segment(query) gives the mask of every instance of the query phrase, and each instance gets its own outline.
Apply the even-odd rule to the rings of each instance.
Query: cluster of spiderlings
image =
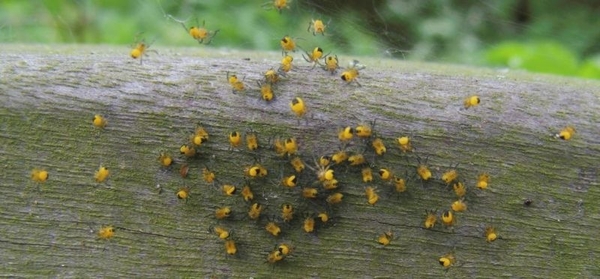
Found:
[[[244,133],[236,130],[220,136],[227,143],[229,152],[243,154],[249,162],[239,167],[239,173],[243,175],[243,186],[219,182],[214,171],[205,166],[201,169],[203,181],[210,185],[215,185],[223,195],[225,201],[239,194],[244,203],[243,209],[238,205],[222,205],[214,209],[214,220],[219,223],[208,230],[224,243],[226,256],[237,256],[237,241],[230,237],[230,231],[224,227],[223,222],[255,222],[265,236],[281,240],[292,230],[299,230],[306,234],[316,235],[318,231],[327,228],[332,216],[341,216],[340,206],[347,191],[351,191],[349,175],[364,182],[365,206],[376,206],[381,199],[385,200],[388,195],[382,194],[381,187],[394,194],[401,195],[408,190],[409,172],[412,167],[414,175],[424,185],[438,180],[441,184],[452,189],[456,199],[449,210],[428,210],[424,225],[425,229],[433,229],[438,222],[449,228],[456,224],[456,213],[465,211],[467,207],[465,200],[467,191],[466,183],[460,179],[458,164],[451,166],[437,178],[428,164],[429,157],[422,158],[415,154],[409,137],[404,136],[394,139],[398,147],[390,156],[403,156],[410,161],[402,176],[400,171],[385,164],[384,157],[390,153],[386,145],[386,139],[378,135],[374,122],[342,127],[330,136],[340,142],[337,151],[320,154],[303,150],[295,137],[276,135],[260,135],[250,128]],[[181,146],[180,153],[184,156],[186,171],[192,160],[198,159],[209,138],[208,131],[199,125],[188,141]],[[277,244],[276,248],[266,255],[266,262],[275,264],[287,258],[291,248],[285,244]],[[393,245],[394,232],[390,229],[380,234],[376,240],[382,246]],[[446,269],[454,265],[456,261],[454,254],[450,253],[440,257],[439,262]],[[168,152],[162,151],[158,159],[161,168],[168,167],[174,162]],[[476,188],[487,189],[491,177],[483,172],[477,179]],[[488,243],[498,238],[495,228],[488,225],[483,234]],[[288,193],[283,200],[273,199],[269,194],[274,190],[268,187],[275,187]],[[176,192],[179,199],[187,199],[190,195],[190,187],[183,187]],[[297,98],[290,105],[293,111],[305,109],[301,99]],[[280,166],[280,172],[267,168],[274,163]],[[377,178],[373,178],[373,173],[379,174]],[[302,108],[293,109],[300,104]],[[272,84],[265,79],[265,84]]]
[[[211,216],[217,224],[209,228],[209,233],[215,235],[218,241],[222,242],[227,256],[237,256],[238,242],[224,223],[233,225],[237,222],[251,222],[259,225],[257,232],[276,239],[276,247],[266,254],[266,262],[274,264],[290,258],[294,247],[280,240],[292,230],[297,230],[310,235],[315,235],[321,230],[328,228],[334,218],[344,214],[340,208],[345,196],[353,191],[351,176],[365,184],[360,192],[364,194],[363,206],[371,208],[386,200],[385,190],[399,196],[409,191],[410,171],[423,185],[436,181],[452,190],[454,198],[449,209],[439,211],[426,209],[426,215],[422,226],[426,229],[437,229],[436,224],[440,223],[449,229],[458,224],[457,217],[466,214],[469,184],[459,174],[457,164],[444,171],[438,180],[428,165],[428,157],[422,158],[417,155],[410,137],[403,135],[395,139],[400,153],[394,154],[386,146],[387,139],[376,134],[373,123],[342,127],[330,136],[339,141],[340,148],[334,152],[322,153],[303,150],[294,135],[263,135],[263,143],[268,139],[268,144],[261,146],[258,133],[250,129],[245,132],[233,131],[218,136],[228,147],[229,152],[242,154],[249,161],[238,168],[240,178],[232,181],[221,181],[217,179],[217,173],[207,166],[210,162],[209,132],[201,125],[184,140],[178,151],[182,158],[174,158],[175,151],[160,151],[158,155],[158,166],[161,170],[177,168],[182,179],[189,179],[189,173],[201,173],[202,181],[221,194],[223,204],[211,210]],[[294,70],[292,53],[298,46],[295,39],[285,35],[280,42],[284,55],[277,70],[272,68],[261,74],[262,78],[256,81],[260,89],[260,98],[270,103],[275,97],[275,87]],[[316,47],[310,52],[304,52],[303,57],[311,65],[311,70],[318,66],[334,75],[339,68],[337,55],[324,54],[323,48]],[[208,31],[204,22],[188,28],[181,23],[190,36],[201,44],[210,44],[220,30]],[[192,200],[208,189],[191,190],[201,186],[183,186],[173,190],[175,196],[189,206]],[[343,81],[361,86],[358,80],[359,70],[365,68],[354,59],[340,77]],[[407,158],[409,162],[403,176],[397,167],[385,164],[383,157],[390,153]],[[151,43],[137,39],[130,53],[132,58],[141,60],[148,54]],[[308,109],[302,97],[295,97],[289,101],[290,109],[296,117],[304,117]],[[240,93],[247,89],[244,80],[228,72],[226,76],[233,93]],[[105,183],[109,178],[111,173],[108,167],[100,165],[94,173],[95,183]],[[50,177],[48,170],[36,168],[29,174],[35,183],[45,183]],[[482,235],[489,244],[500,238],[495,226],[487,225],[483,228]],[[393,245],[394,231],[390,229],[379,234],[375,241],[383,246]],[[108,240],[115,236],[115,226],[107,225],[97,230],[97,239]],[[325,34],[326,26],[321,20],[311,20],[308,29],[314,35]],[[574,127],[568,126],[552,136],[565,141],[571,140],[576,134]],[[486,173],[480,173],[477,177],[475,187],[481,190],[489,189],[491,177]],[[456,264],[457,260],[453,252],[439,257],[439,263],[445,270]],[[108,126],[108,120],[97,113],[92,120],[92,124],[100,133]],[[482,100],[477,96],[470,96],[463,101],[464,109],[476,109]],[[289,1],[275,0],[270,5],[279,11],[289,8]],[[287,195],[271,195],[275,187]],[[269,166],[280,165],[280,174]],[[527,198],[524,204],[529,207],[533,202]],[[219,170],[226,168],[220,165]],[[230,202],[235,199],[241,202]]]
[[[355,173],[360,175],[361,181],[365,183],[364,192],[366,205],[374,206],[380,201],[385,199],[387,195],[379,193],[378,186],[386,187],[389,192],[401,195],[408,190],[407,184],[411,177],[415,177],[425,187],[433,183],[440,184],[447,188],[450,186],[452,195],[457,197],[448,210],[426,210],[426,216],[422,226],[426,229],[434,229],[437,223],[441,223],[445,228],[450,229],[457,224],[457,213],[466,211],[467,183],[459,174],[458,164],[452,165],[438,176],[434,173],[428,163],[429,157],[422,158],[415,154],[409,136],[398,137],[395,141],[398,145],[398,152],[392,152],[391,156],[404,156],[409,162],[403,176],[397,174],[401,173],[385,164],[384,155],[389,154],[384,139],[378,136],[374,128],[375,120],[370,125],[362,124],[355,127],[351,126],[341,127],[337,132],[337,139],[340,143],[340,150],[320,157],[314,170],[320,182],[328,171],[332,171],[331,176],[333,180],[333,174],[338,168],[343,166],[344,170],[351,175]],[[379,234],[376,240],[381,246],[389,246],[395,237],[391,229]],[[490,175],[486,173],[480,173],[473,185],[482,190],[487,189],[490,179]],[[496,240],[498,236],[495,227],[487,226],[482,234],[488,243]],[[439,261],[444,268],[448,268],[454,265],[456,261],[454,254],[450,253],[441,257]],[[379,179],[373,179],[374,168],[379,175]],[[410,168],[413,168],[414,174],[409,174]]]
[[[294,58],[288,52],[295,52],[297,47],[299,47],[296,43],[294,38],[286,35],[280,41],[283,57],[277,70],[271,68],[261,74],[263,78],[256,81],[258,88],[260,98],[266,102],[270,102],[276,97],[275,92],[281,91],[277,87],[283,78],[289,78],[289,74],[295,67],[293,64]],[[318,65],[324,70],[334,74],[339,69],[337,56],[329,56],[329,54],[324,54],[322,48],[316,46],[311,53],[305,51],[302,56],[306,61],[312,64],[311,70]],[[354,82],[360,86],[357,80],[359,74],[358,70],[363,69],[363,65],[358,64],[358,61],[353,60],[349,68],[342,72],[341,79],[349,83]],[[241,80],[234,74],[227,72],[226,76],[227,80],[231,87],[233,93],[243,92],[247,87],[244,83],[245,78]],[[303,101],[300,97],[295,97],[290,103],[291,110],[299,117],[303,117],[306,111],[306,107]]]
[[[350,126],[340,127],[335,135],[340,144],[339,150],[322,156],[315,162],[315,166],[307,166],[317,174],[317,180],[322,183],[331,171],[329,178],[342,181],[338,185],[345,185],[343,177],[336,175],[339,168],[349,175],[357,174],[355,177],[365,183],[364,189],[365,205],[375,206],[389,195],[383,194],[384,189],[377,189],[382,187],[393,194],[401,195],[408,191],[408,183],[411,177],[415,178],[424,188],[428,188],[430,184],[439,184],[446,188],[450,188],[452,195],[456,197],[450,208],[442,210],[426,210],[426,216],[422,226],[426,229],[434,229],[439,222],[444,228],[449,229],[453,232],[453,226],[457,225],[457,215],[467,210],[466,199],[475,195],[467,195],[467,185],[472,185],[481,190],[489,189],[490,175],[486,173],[480,173],[472,183],[464,180],[458,169],[459,164],[452,165],[437,176],[429,164],[429,157],[422,158],[414,152],[410,138],[406,135],[394,139],[399,148],[390,153],[386,145],[386,139],[377,135],[374,121],[368,125],[363,123],[357,126]],[[385,155],[405,157],[408,163],[405,170],[399,171],[397,165],[392,168],[385,163]],[[389,246],[394,238],[394,232],[390,229],[379,234],[375,241],[383,246]],[[452,252],[441,257],[439,262],[445,269],[455,265],[456,259]],[[488,225],[482,233],[487,242],[494,242],[498,236],[495,228]],[[373,172],[379,174],[379,179],[374,179]],[[346,188],[337,188],[344,191]],[[410,172],[414,172],[411,176]]]
[[[205,128],[201,125],[197,125],[193,133],[191,133],[187,139],[179,148],[179,154],[184,158],[180,159],[173,158],[172,153],[168,151],[161,151],[158,157],[158,161],[161,168],[169,170],[173,168],[178,168],[180,177],[186,179],[190,172],[190,168],[193,171],[200,171],[194,169],[191,165],[197,158],[201,157],[201,150],[209,140],[209,134]],[[188,186],[181,186],[176,192],[177,198],[186,202],[192,194],[192,187]],[[215,173],[205,167],[201,170],[203,179],[212,185],[214,185],[214,181],[216,180]],[[235,188],[231,189],[225,185],[223,187],[224,191],[232,194],[235,192]],[[178,166],[173,167],[174,164]],[[162,192],[162,187],[160,192]]]
[[[410,178],[409,169],[402,172],[385,164],[381,158],[389,153],[385,139],[376,135],[373,123],[341,127],[336,135],[340,145],[337,151],[324,154],[309,153],[299,148],[296,138],[267,135],[270,140],[266,146],[259,145],[259,135],[251,129],[246,132],[232,131],[227,135],[230,151],[247,150],[255,162],[244,165],[240,170],[244,177],[242,186],[224,183],[217,187],[226,199],[239,195],[247,208],[243,209],[238,206],[223,205],[214,209],[215,222],[255,222],[264,235],[279,240],[289,235],[289,230],[299,230],[306,234],[316,235],[321,230],[328,228],[333,216],[341,216],[340,207],[349,185],[345,184],[345,176],[356,174],[364,184],[365,206],[375,206],[387,197],[382,190],[399,196],[407,192]],[[457,225],[457,217],[467,211],[467,183],[459,178],[458,163],[442,173],[438,180],[444,185],[451,188],[455,198],[447,210],[427,210],[423,225],[424,229],[437,229],[435,224],[440,223],[447,229]],[[273,100],[282,77],[287,78],[294,69],[292,65],[293,57],[286,53],[294,50],[295,44],[290,36],[285,36],[281,41],[284,56],[278,69],[272,68],[261,74],[262,79],[257,81],[261,99],[268,102]],[[404,135],[394,139],[399,151],[398,155],[414,160],[414,175],[423,185],[437,179],[429,166],[427,156],[423,159],[416,155],[409,136]],[[302,55],[312,69],[319,66],[333,74],[339,69],[337,56],[324,55],[322,48],[316,47],[313,51]],[[208,139],[208,133],[200,126],[190,138],[190,142],[181,146],[180,153],[189,159],[197,158],[197,151]],[[219,224],[209,229],[222,242],[227,256],[237,256],[237,242],[223,225]],[[280,243],[266,255],[266,262],[276,264],[288,258],[292,250],[291,246]],[[343,72],[341,77],[343,81],[361,86],[357,79],[361,66],[354,60],[350,67]],[[299,118],[303,117],[307,110],[304,100],[295,96],[289,103],[292,114]],[[233,74],[227,73],[227,81],[235,94],[247,89],[243,81]],[[390,229],[379,234],[376,240],[381,246],[393,245],[394,232]],[[457,264],[454,252],[439,257],[439,264],[446,270]],[[487,225],[481,234],[489,244],[499,238],[495,227]],[[284,200],[269,198],[269,185],[280,188],[289,193]],[[480,190],[488,189],[490,174],[481,173],[474,184]],[[206,167],[202,169],[203,181],[213,186],[217,180],[213,171]],[[268,170],[264,162],[268,159],[277,160],[282,165],[280,173]],[[162,167],[169,167],[174,160],[166,152],[159,155],[159,161]],[[480,103],[479,97],[473,96],[464,101],[464,108],[472,108]],[[190,187],[184,187],[177,191],[177,198],[187,200],[190,195]],[[555,137],[568,140],[574,133],[574,129],[566,129]],[[188,165],[183,163],[182,168],[188,173]],[[343,171],[347,175],[337,175]]]
[[[426,209],[426,216],[422,226],[426,229],[435,229],[438,222],[450,229],[457,224],[457,215],[467,210],[467,183],[459,178],[458,164],[451,166],[437,178],[428,164],[428,157],[422,158],[416,154],[411,137],[403,135],[394,139],[400,153],[392,155],[403,156],[408,162],[403,173],[396,166],[387,165],[383,159],[388,152],[386,138],[376,135],[374,122],[341,128],[336,132],[340,147],[336,151],[326,153],[310,152],[299,147],[296,136],[263,135],[263,144],[268,138],[268,144],[260,145],[258,133],[252,130],[246,132],[232,131],[227,133],[228,151],[247,155],[248,163],[239,166],[240,180],[219,181],[215,172],[205,165],[201,168],[202,180],[222,193],[224,204],[215,208],[213,217],[218,224],[209,228],[209,232],[215,235],[224,242],[226,255],[233,256],[237,253],[236,242],[222,223],[228,221],[249,221],[257,224],[263,233],[274,238],[284,237],[288,230],[298,229],[307,234],[314,234],[327,227],[333,216],[341,216],[339,208],[347,193],[352,192],[350,175],[363,182],[364,206],[374,207],[389,196],[386,192],[399,197],[408,191],[411,178],[416,178],[424,186],[436,181],[452,190],[456,197],[448,209],[439,211]],[[289,79],[298,66],[293,64],[294,58],[291,54],[300,49],[302,58],[310,64],[310,71],[317,67],[334,75],[340,69],[338,57],[316,45],[310,52],[301,48],[296,37],[285,35],[279,41],[283,56],[277,67],[273,67],[260,74],[261,78],[255,81],[259,90],[253,89],[234,73],[226,72],[226,80],[234,94],[250,91],[258,91],[257,97],[268,103],[276,99],[276,92],[281,92],[282,81]],[[167,151],[160,152],[158,159],[161,168],[171,168],[174,163],[180,162],[179,172],[182,178],[187,178],[189,173],[198,172],[193,161],[205,163],[210,151],[201,152],[210,137],[205,127],[198,126],[187,142],[180,146],[179,152],[184,158],[178,161]],[[219,31],[205,29],[205,22],[187,28],[184,22],[171,18],[182,25],[192,38],[202,44],[210,44]],[[342,71],[340,78],[347,84],[362,86],[358,81],[359,71],[366,68],[356,60],[352,60],[347,68]],[[280,243],[267,255],[267,262],[276,263],[285,259],[292,250],[290,244]],[[298,119],[306,116],[307,106],[303,98],[295,96],[289,101],[290,110]],[[141,63],[150,46],[143,40],[137,40],[130,55]],[[328,25],[319,19],[311,19],[306,30],[315,36],[324,35]],[[275,9],[280,13],[289,7],[290,0],[272,0],[262,6],[268,9]],[[377,242],[384,246],[390,245],[395,236],[390,228],[377,237]],[[177,198],[187,202],[194,187],[184,186],[175,191]],[[490,175],[482,172],[478,177],[475,186],[482,190],[488,189]],[[439,258],[439,262],[445,269],[453,266],[456,261],[454,254],[450,253]],[[475,108],[482,100],[474,94],[463,101],[464,109]],[[553,137],[569,141],[575,133],[575,129],[569,126]],[[487,242],[494,242],[498,237],[495,227],[487,226],[483,233]],[[101,165],[95,176],[98,183],[108,178],[109,170]],[[102,128],[106,127],[106,120],[97,115],[93,122],[95,127]],[[272,198],[273,187],[286,193],[282,200]],[[243,201],[243,209],[237,204],[225,203],[239,195]],[[32,178],[39,182],[45,181],[44,175],[32,174]],[[279,173],[268,167],[274,164],[279,166]]]
[[[447,229],[454,233],[453,226],[457,225],[457,216],[467,210],[467,203],[465,202],[467,195],[467,183],[461,177],[457,168],[459,164],[451,165],[439,175],[439,183],[447,188],[451,187],[452,192],[456,198],[450,205],[449,209],[440,210],[439,215],[437,210],[425,210],[425,218],[422,224],[424,229],[433,230],[438,222],[442,224]],[[427,164],[427,158],[423,160],[417,156],[416,176],[418,176],[423,184],[436,180],[436,179],[430,168]],[[456,263],[456,259],[454,253],[449,253],[439,257],[439,263],[443,268],[447,270]],[[487,189],[490,179],[490,175],[486,173],[482,173],[478,175],[475,185],[478,189],[483,190]],[[493,226],[487,225],[482,234],[485,238],[487,242],[494,242],[498,237],[496,230]],[[409,142],[401,142],[399,137],[397,141],[402,152],[407,152],[406,145]]]
[[[215,136],[202,126],[198,125],[195,130],[180,147],[181,158],[173,158],[170,151],[161,151],[158,156],[158,168],[167,170],[178,164],[185,168],[185,174],[180,177],[190,180],[186,174],[200,172],[203,183],[222,193],[223,204],[216,207],[212,216],[217,224],[209,228],[209,232],[215,235],[224,242],[226,256],[234,256],[237,252],[237,241],[232,238],[229,230],[225,228],[225,222],[230,225],[234,222],[254,222],[265,234],[275,238],[285,237],[289,230],[297,229],[307,234],[315,235],[317,231],[325,228],[330,224],[332,217],[343,198],[343,194],[337,190],[338,184],[329,165],[333,163],[332,159],[322,160],[313,166],[307,163],[295,137],[270,136],[268,142],[255,131],[250,129],[245,132],[233,131],[219,137],[228,144],[227,152],[241,161],[249,163],[233,166],[239,169],[239,177],[229,177],[227,182],[219,180],[215,171],[202,164],[210,164],[211,152],[219,152],[219,148],[212,141]],[[198,195],[191,196],[192,191],[201,193],[212,190],[191,181],[184,183],[192,186],[185,186],[175,189],[175,195],[186,203],[194,199]],[[275,263],[285,259],[291,251],[290,244],[281,244],[266,257],[268,262]],[[269,197],[276,190],[285,193],[286,200],[282,201]],[[273,171],[267,166],[278,165],[281,172]],[[243,202],[230,202],[239,196]],[[330,158],[328,154],[321,158]],[[313,187],[320,183],[322,187]]]

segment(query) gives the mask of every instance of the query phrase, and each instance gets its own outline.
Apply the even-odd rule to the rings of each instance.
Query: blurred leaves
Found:
[[[487,61],[491,64],[509,66],[510,68],[523,69],[534,72],[547,73],[572,76],[578,74],[578,61],[574,53],[570,51],[563,46],[557,43],[548,41],[523,43],[515,42],[508,42],[502,43],[494,47],[487,51],[486,56]]]
[[[593,78],[600,79],[600,55],[595,56],[584,61],[582,65],[579,69],[577,75],[581,77],[589,78]]]
[[[531,0],[480,1],[446,0],[419,1],[415,0],[350,0],[346,1],[296,0],[290,2],[290,8],[279,12],[269,7],[270,0],[235,0],[219,1],[185,0],[126,1],[114,0],[2,0],[0,4],[0,42],[55,43],[132,44],[136,34],[143,32],[143,37],[160,45],[195,46],[196,42],[169,15],[186,22],[186,28],[206,22],[207,30],[221,29],[213,46],[245,49],[278,50],[280,39],[286,34],[298,39],[297,43],[305,51],[320,45],[327,53],[356,55],[389,56],[404,59],[500,66],[539,72],[599,79],[600,29],[591,26],[600,26],[600,2],[592,0],[581,0],[574,2],[566,0],[535,1]],[[306,31],[310,19],[330,20],[325,36],[314,36]]]

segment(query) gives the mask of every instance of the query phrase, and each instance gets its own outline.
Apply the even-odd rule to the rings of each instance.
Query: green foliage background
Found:
[[[187,22],[188,27],[205,21],[207,30],[221,30],[212,44],[216,47],[269,50],[279,50],[279,40],[286,34],[299,39],[298,44],[307,51],[318,45],[328,52],[356,55],[383,56],[406,59],[507,67],[538,72],[600,79],[600,29],[591,27],[600,26],[600,2],[591,0],[570,1],[562,0],[531,1],[525,0],[486,1],[434,0],[429,1],[403,0],[341,1],[293,0],[282,13],[261,6],[268,0],[232,0],[222,1],[178,0],[173,1],[65,0],[28,1],[4,0],[0,3],[0,42],[119,44],[132,44],[137,33],[144,32],[141,36],[162,46],[188,46],[197,45],[178,23],[165,16],[169,15]],[[330,21],[326,36],[314,36],[306,31],[310,20],[318,18]]]

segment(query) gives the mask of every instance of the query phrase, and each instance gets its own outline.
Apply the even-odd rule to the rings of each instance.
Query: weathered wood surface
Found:
[[[0,195],[0,276],[102,277],[230,277],[411,278],[434,277],[587,278],[600,276],[597,235],[600,228],[598,176],[600,100],[600,82],[525,73],[371,58],[359,58],[368,67],[360,74],[361,87],[344,85],[340,79],[317,69],[311,71],[297,54],[296,70],[276,88],[276,100],[268,104],[259,99],[257,89],[233,95],[225,79],[227,70],[246,77],[246,84],[254,87],[262,72],[279,64],[279,53],[257,53],[196,48],[156,47],[160,54],[145,58],[143,66],[128,57],[126,48],[76,45],[48,46],[1,45],[0,60],[0,159],[2,163]],[[374,164],[392,168],[396,173],[413,172],[417,154],[428,162],[438,179],[449,164],[457,163],[461,178],[469,185],[468,211],[459,215],[453,230],[437,225],[434,231],[421,229],[426,209],[446,209],[456,197],[438,181],[423,185],[413,179],[407,192],[397,197],[378,178],[374,180],[382,199],[374,206],[367,205],[358,168],[343,167],[335,169],[346,197],[333,226],[320,229],[316,235],[301,233],[299,221],[293,221],[282,240],[295,244],[294,255],[274,267],[265,263],[266,255],[278,241],[267,235],[260,225],[244,219],[221,223],[234,229],[240,252],[236,257],[225,257],[223,244],[206,229],[217,223],[211,214],[216,205],[231,204],[241,219],[247,207],[239,196],[227,198],[201,180],[200,169],[206,164],[216,171],[222,182],[243,184],[242,167],[255,161],[246,151],[228,151],[227,134],[231,131],[257,130],[265,146],[269,137],[297,137],[305,161],[338,148],[337,129],[376,119],[375,132],[387,143],[388,153]],[[315,207],[301,200],[298,193],[272,185],[289,166],[274,159],[273,151],[262,150],[260,157],[271,173],[263,183],[254,183],[256,197],[275,215],[282,202],[292,202],[305,211]],[[156,158],[162,149],[176,154],[198,122],[211,132],[210,142],[199,149],[203,156],[190,162],[190,178],[181,179],[176,165],[170,170],[160,169]],[[310,116],[299,124],[287,105],[294,96],[304,97]],[[411,135],[416,153],[402,156],[393,140],[403,134]],[[51,178],[39,187],[30,180],[30,171],[35,167],[48,169]],[[568,124],[579,131],[571,141],[559,141],[550,136]],[[119,227],[113,240],[97,240],[96,232],[104,223]],[[454,251],[458,263],[446,273],[436,262],[441,255]],[[113,171],[107,183],[97,185],[92,176],[101,163]],[[488,192],[473,188],[477,174],[488,171],[492,178]],[[487,244],[482,235],[485,224],[495,225],[502,239]],[[477,93],[483,101],[477,108],[461,111],[463,97]],[[391,228],[397,236],[389,247],[379,247],[375,237]],[[95,113],[104,114],[110,123],[101,132],[90,124]],[[174,193],[184,185],[193,188],[188,203],[179,202]],[[309,185],[313,177],[306,174],[299,181]],[[534,200],[530,208],[522,205],[525,198]],[[344,66],[352,57],[339,57]],[[185,160],[178,157],[177,166]]]

